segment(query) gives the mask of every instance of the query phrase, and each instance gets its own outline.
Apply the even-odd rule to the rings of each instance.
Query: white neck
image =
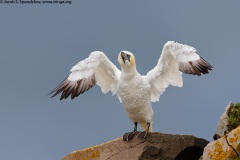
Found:
[[[136,67],[137,66],[133,66],[123,65],[125,66],[121,66],[122,70],[122,74],[125,76],[134,76],[138,74]]]

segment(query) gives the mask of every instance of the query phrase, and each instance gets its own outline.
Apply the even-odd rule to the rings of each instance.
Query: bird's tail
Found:
[[[140,123],[140,125],[143,131],[146,131],[148,127],[147,123]],[[149,128],[149,130],[147,131],[152,132],[152,123],[151,121]]]

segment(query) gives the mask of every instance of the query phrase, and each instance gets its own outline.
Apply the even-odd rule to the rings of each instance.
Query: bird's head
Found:
[[[136,65],[135,61],[135,58],[133,54],[131,52],[127,51],[121,51],[118,56],[118,61],[122,68],[130,68],[134,67],[134,69]]]

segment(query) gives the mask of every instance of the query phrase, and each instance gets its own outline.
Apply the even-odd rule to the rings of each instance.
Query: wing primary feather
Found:
[[[195,61],[189,63],[192,65],[192,66],[194,70],[194,74],[195,72],[194,76],[195,75],[201,76],[201,72],[196,64],[196,63],[193,62]]]
[[[77,86],[79,87],[75,89],[77,90],[75,91],[74,91],[71,98],[73,99],[79,95],[85,92],[86,91],[87,91],[91,88],[96,84],[95,75],[92,75],[91,77],[84,79],[81,80]]]
[[[51,98],[55,97],[57,95],[65,89],[67,85],[67,80],[63,85],[65,86],[63,86],[59,89],[57,90],[53,96],[51,96]]]
[[[204,59],[201,57],[200,58],[205,64],[208,68],[210,70],[212,70],[213,67]]]
[[[70,83],[70,81],[67,82],[69,82],[65,89],[63,91],[61,95],[60,100],[61,100],[65,97],[69,90],[71,86],[69,85]]]
[[[201,57],[200,58],[199,63],[202,67],[206,69],[208,73],[208,70],[212,70],[212,66]]]
[[[66,77],[60,84],[49,93],[47,94],[49,95],[55,92],[66,82],[68,77]],[[51,98],[54,97],[53,95]]]
[[[86,91],[93,87],[96,83],[95,75],[93,74],[91,77],[82,79],[77,81],[71,81],[67,79],[66,79],[53,90],[50,94],[54,93],[51,97],[51,98],[54,97],[62,92],[60,99],[60,100],[65,99],[69,97],[69,95],[71,95],[71,99],[73,99]]]
[[[69,95],[73,92],[75,87],[77,83],[78,82],[70,82],[70,84],[69,88],[64,97],[65,99],[68,98]]]
[[[81,80],[80,80],[76,82],[78,83],[77,84],[75,88],[74,89],[73,93],[71,95],[71,99],[73,99],[78,96],[79,87],[81,82]]]
[[[199,77],[203,71],[204,73],[204,71],[200,65],[199,67],[199,63],[198,65],[197,61],[193,61],[192,64],[194,67],[195,69],[196,67],[196,69],[199,74],[198,73]]]
[[[208,74],[210,69],[211,70],[212,70],[212,66],[201,57],[200,58],[200,59],[194,61],[184,62],[179,62],[179,69],[180,71],[185,73],[190,74],[201,76],[201,74]]]

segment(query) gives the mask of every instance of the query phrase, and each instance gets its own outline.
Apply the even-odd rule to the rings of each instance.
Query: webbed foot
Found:
[[[134,131],[132,132],[125,133],[123,136],[123,141],[128,141],[132,140],[135,135],[137,132],[137,122],[134,122],[135,127],[134,125]]]
[[[147,136],[148,132],[147,131],[143,131],[139,133],[138,134],[136,137],[136,138],[140,138],[145,139]]]
[[[147,125],[148,127],[146,131],[143,131],[139,133],[136,137],[137,138],[141,138],[145,139],[147,136],[149,131],[150,123],[147,123]]]
[[[128,141],[132,140],[136,133],[137,132],[127,132],[129,133],[125,133],[123,136],[123,141]]]

